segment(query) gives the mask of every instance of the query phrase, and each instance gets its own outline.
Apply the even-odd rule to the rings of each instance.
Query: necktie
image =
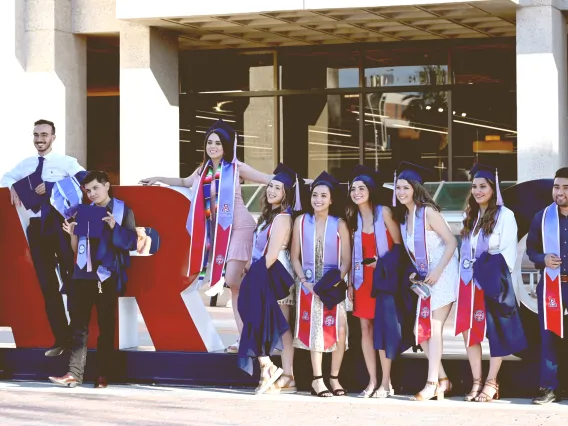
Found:
[[[39,156],[38,159],[38,165],[34,173],[38,174],[41,179],[45,158],[41,156]]]

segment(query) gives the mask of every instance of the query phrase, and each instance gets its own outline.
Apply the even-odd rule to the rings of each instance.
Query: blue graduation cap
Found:
[[[233,162],[237,161],[236,160],[237,148],[237,135],[235,130],[231,126],[221,119],[219,119],[209,128],[206,134],[206,138],[212,133],[216,133],[220,138],[225,143],[230,146],[231,143],[233,143]]]
[[[78,207],[82,201],[83,195],[80,184],[76,176],[68,177],[57,182],[55,182],[51,195],[50,200],[51,205],[67,220],[71,218],[76,212]]]
[[[76,225],[74,229],[74,234],[81,237],[94,238],[101,238],[105,223],[102,218],[107,217],[107,208],[86,204],[82,204],[77,207]]]
[[[322,278],[315,284],[314,289],[315,294],[319,297],[327,308],[331,309],[344,300],[345,300],[347,287],[345,282],[342,278],[339,269],[332,269],[322,276]]]
[[[381,185],[380,177],[379,172],[374,170],[367,166],[358,164],[360,165],[355,166],[351,175],[351,184],[356,181],[363,181],[369,189],[374,190]]]
[[[393,190],[392,205],[396,207],[396,184],[397,180],[401,179],[409,181],[415,181],[421,184],[425,182],[428,177],[432,175],[433,171],[427,168],[408,162],[401,162],[398,166],[394,174],[394,185]]]
[[[472,180],[476,178],[484,178],[491,181],[495,183],[496,188],[496,192],[497,204],[500,206],[504,204],[501,194],[499,183],[498,172],[497,168],[487,165],[480,163],[476,163],[470,171],[470,175]]]
[[[41,174],[36,171],[12,184],[13,187],[25,208],[37,212],[43,202],[43,196],[39,195],[34,191],[36,187],[43,183]]]
[[[328,186],[327,187],[331,190],[329,191],[334,191],[338,189],[340,184],[334,177],[325,171],[324,171],[312,182],[311,186],[311,190],[320,185]]]
[[[284,186],[287,193],[289,193],[295,187],[294,204],[293,211],[301,211],[302,208],[300,196],[300,188],[298,180],[298,174],[293,170],[289,167],[282,163],[279,163],[273,173],[275,175],[272,180],[280,181]]]

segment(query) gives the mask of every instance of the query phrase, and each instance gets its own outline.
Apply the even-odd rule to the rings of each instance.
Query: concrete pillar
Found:
[[[0,174],[14,166],[19,160],[35,153],[32,136],[33,122],[41,118],[52,120],[56,126],[57,139],[54,145],[54,150],[76,157],[82,165],[86,165],[86,44],[84,37],[71,34],[71,9],[69,0],[9,0],[0,2],[0,60],[3,76],[0,80],[0,111],[4,119],[3,140],[11,145],[0,157]]]
[[[518,182],[541,178],[551,178],[559,167],[568,166],[567,129],[568,100],[567,95],[567,42],[566,21],[561,11],[556,8],[554,0],[521,0],[517,15],[517,117],[518,139],[517,149]]]
[[[129,23],[121,23],[120,40],[120,181],[121,185],[135,184],[142,178],[156,175],[172,177],[179,176],[180,163],[179,148],[179,120],[178,43],[177,36],[166,31],[155,28]]]

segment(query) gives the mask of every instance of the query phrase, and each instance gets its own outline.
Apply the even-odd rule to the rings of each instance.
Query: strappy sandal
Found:
[[[475,400],[475,398],[477,398],[481,392],[483,388],[483,383],[481,378],[479,379],[474,379],[472,389],[464,398],[464,401],[471,402]]]
[[[272,363],[268,364],[268,365],[261,367],[261,382],[255,392],[257,395],[265,393],[280,377],[283,373],[283,370]]]
[[[494,400],[499,400],[500,398],[499,389],[499,385],[495,379],[489,379],[485,381],[485,385],[483,389],[480,393],[475,399],[476,402],[490,402]],[[494,394],[492,396],[485,392],[485,388],[491,388],[495,390]]]
[[[376,391],[374,395],[374,398],[386,398],[394,395],[394,390],[391,388],[387,390],[382,386],[380,386]]]
[[[369,390],[370,389],[365,389],[356,397],[359,398],[363,398],[365,399],[372,398],[376,395],[377,389]]]
[[[448,383],[446,388],[442,391],[444,395],[444,396],[448,396],[451,392],[453,390],[453,386],[451,382],[449,381],[448,377],[444,377],[439,379],[439,384],[440,384],[447,381]]]
[[[421,392],[425,390],[424,389],[414,396],[409,399],[412,401],[426,401],[435,398],[439,401],[444,399],[444,392],[439,390],[439,383],[437,382],[428,381],[427,380],[426,385],[434,386],[434,392],[432,395],[428,396],[424,396]]]
[[[338,389],[333,390],[333,395],[336,396],[345,396],[347,395],[347,391],[346,390],[342,388],[338,388]],[[330,379],[338,380],[340,378],[337,376],[331,376],[330,374]]]
[[[282,374],[278,380],[264,393],[269,394],[279,394],[277,393],[286,394],[290,394],[297,393],[297,389],[295,381],[293,375]],[[283,377],[286,380],[283,385],[280,385],[280,381]]]
[[[332,397],[334,396],[332,392],[328,389],[327,388],[319,393],[318,394],[312,384],[311,393],[311,395],[314,396],[326,398]],[[313,376],[313,381],[320,380],[318,379],[323,379],[323,376],[319,375],[321,376]]]

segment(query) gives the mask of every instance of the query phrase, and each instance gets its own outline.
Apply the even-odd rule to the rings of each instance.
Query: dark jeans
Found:
[[[46,312],[55,341],[55,346],[67,346],[70,339],[70,331],[61,294],[59,290],[59,282],[56,271],[58,267],[64,286],[66,287],[73,270],[73,255],[68,237],[62,232],[53,231],[50,236],[42,232],[40,218],[32,218],[27,229],[27,236],[32,258],[44,298]]]
[[[564,340],[552,332],[544,329],[544,314],[542,309],[543,303],[543,285],[541,281],[537,287],[538,312],[541,335],[541,351],[540,374],[540,386],[549,389],[556,390],[559,386],[558,373],[559,355],[564,356],[564,358],[566,353],[568,325],[568,316],[563,314]],[[562,283],[562,296],[564,309],[568,308],[568,283]]]
[[[86,362],[89,327],[93,305],[96,305],[99,331],[97,350],[97,376],[108,376],[111,369],[114,352],[115,326],[116,321],[115,312],[118,298],[116,292],[116,280],[112,277],[101,284],[102,293],[99,292],[98,281],[94,280],[72,280],[74,300],[74,308],[71,312],[72,348],[69,366],[69,372],[78,380],[82,382]]]

